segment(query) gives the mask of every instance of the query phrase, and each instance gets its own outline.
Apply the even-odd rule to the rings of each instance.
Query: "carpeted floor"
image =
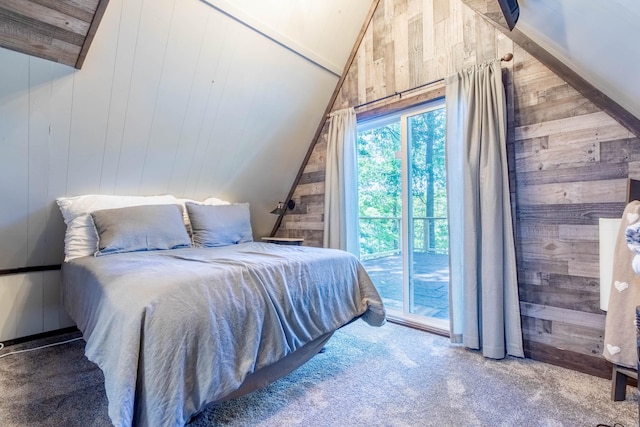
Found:
[[[338,331],[327,345],[326,350],[295,372],[264,389],[208,409],[193,419],[191,427],[216,426],[542,426],[595,426],[600,423],[611,425],[617,422],[626,427],[638,425],[638,392],[628,386],[626,402],[612,402],[610,398],[610,381],[534,361],[510,358],[500,361],[485,360],[480,354],[449,344],[448,339],[393,324],[376,329],[358,321]],[[82,356],[85,343],[81,340],[59,346],[0,358],[0,426],[109,426],[101,371]],[[32,346],[34,342],[5,348],[0,354]],[[68,339],[65,335],[44,342]]]

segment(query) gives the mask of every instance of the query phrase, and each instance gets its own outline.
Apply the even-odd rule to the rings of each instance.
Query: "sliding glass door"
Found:
[[[391,318],[448,331],[448,241],[445,162],[445,114],[444,101],[438,101],[418,108],[364,122],[359,124],[358,139],[359,194],[361,259],[383,298]]]

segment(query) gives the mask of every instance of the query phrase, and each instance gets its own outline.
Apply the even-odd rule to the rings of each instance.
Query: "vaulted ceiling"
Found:
[[[640,20],[640,3],[636,0],[611,0],[604,2],[577,0],[519,0],[521,12],[517,28],[635,116],[640,118],[640,80],[636,73],[640,66],[640,29],[637,24]],[[322,67],[333,74],[340,75],[350,50],[349,42],[354,41],[369,0],[345,3],[339,6],[336,2],[291,0],[200,0],[236,20]],[[0,5],[0,46],[76,67],[81,68],[109,0],[1,0]]]
[[[26,212],[51,205],[52,197],[92,192],[137,194],[167,192],[186,197],[217,196],[239,201],[251,201],[257,234],[267,234],[276,219],[268,213],[290,189],[374,0],[0,0],[0,46],[75,67],[81,71],[0,50],[0,116],[0,142],[12,144],[20,161],[7,157],[5,166],[33,192],[35,178],[24,173],[23,157],[34,163],[49,163],[49,176],[41,176],[42,198],[35,198],[16,188],[14,197],[25,199]],[[633,115],[640,119],[640,80],[634,75],[640,66],[639,30],[640,4],[637,0],[519,0],[521,13],[517,28]],[[494,4],[493,0],[462,0],[466,4],[477,1]],[[65,54],[51,52],[62,45]],[[9,212],[17,218],[25,214]]]
[[[640,78],[637,73],[640,68],[640,0],[618,0],[596,1],[574,0],[519,0],[521,12],[517,28],[564,63],[590,83],[640,119]]]

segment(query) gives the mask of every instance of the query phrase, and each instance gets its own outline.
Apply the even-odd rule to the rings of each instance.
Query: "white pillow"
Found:
[[[223,200],[213,197],[209,198],[208,198],[203,201],[202,204],[207,205],[225,205],[232,204],[228,201]]]
[[[91,216],[92,212],[100,210],[145,205],[174,204],[178,203],[176,198],[172,195],[150,196],[128,196],[106,195],[83,195],[72,197],[61,197],[56,199],[67,227],[65,235],[65,263],[75,258],[96,254],[98,250],[98,236]]]
[[[183,211],[183,219],[188,232],[191,236],[192,231],[190,219],[186,207],[186,202],[202,205],[226,205],[231,204],[230,202],[220,199],[214,197],[210,197],[201,202],[195,200],[184,198],[177,198],[178,203],[182,205]]]

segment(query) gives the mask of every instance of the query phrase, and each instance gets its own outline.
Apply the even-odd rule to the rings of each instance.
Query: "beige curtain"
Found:
[[[450,316],[452,341],[462,343],[469,348],[480,349],[486,358],[503,358],[506,354],[523,357],[523,350],[518,291],[506,152],[506,105],[499,59],[468,69],[446,78],[447,138],[447,172],[450,242]]]
[[[324,247],[344,250],[350,252],[359,257],[359,243],[357,189],[357,154],[356,150],[357,136],[357,118],[353,108],[348,108],[331,113],[329,118],[328,143],[327,147],[324,210]]]

